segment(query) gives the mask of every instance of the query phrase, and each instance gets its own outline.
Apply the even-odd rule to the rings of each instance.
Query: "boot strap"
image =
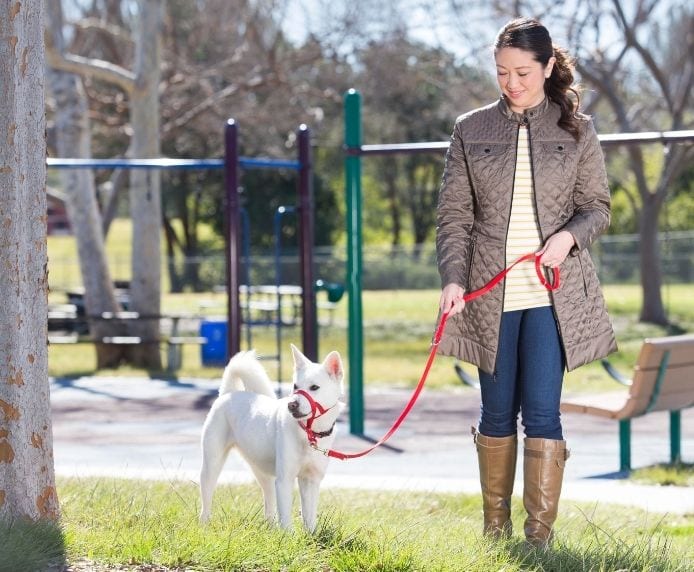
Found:
[[[558,451],[537,450],[531,449],[524,449],[524,455],[528,457],[534,458],[547,459],[557,459],[557,454],[559,454],[559,460],[565,461],[569,459],[570,455],[570,450],[566,449]]]

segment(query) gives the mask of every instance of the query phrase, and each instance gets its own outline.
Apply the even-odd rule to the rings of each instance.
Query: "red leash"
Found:
[[[328,450],[322,449],[317,446],[317,440],[308,433],[311,447],[327,456],[343,460],[357,458],[367,454],[388,440],[395,432],[410,412],[423,388],[436,355],[436,349],[440,342],[448,316],[448,312],[441,314],[440,322],[435,332],[431,346],[431,350],[422,375],[408,403],[387,433],[377,442],[372,446],[358,453],[343,453],[332,449]],[[536,273],[542,285],[549,291],[556,290],[560,285],[559,268],[553,268],[553,280],[551,284],[546,278],[540,263],[540,256],[535,253],[529,253],[520,257],[509,266],[496,275],[493,279],[481,288],[464,295],[465,302],[473,300],[485,294],[497,286],[516,265],[523,262],[534,258]]]

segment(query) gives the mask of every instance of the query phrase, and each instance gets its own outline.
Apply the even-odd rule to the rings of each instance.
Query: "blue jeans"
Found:
[[[526,437],[563,440],[560,416],[560,401],[565,361],[557,324],[551,306],[532,309],[504,312],[502,316],[495,373],[491,374],[479,370],[482,403],[479,432],[489,437],[505,437],[517,434],[517,419],[520,411]]]

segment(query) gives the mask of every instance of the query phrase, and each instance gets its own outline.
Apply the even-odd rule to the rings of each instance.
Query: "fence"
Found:
[[[436,265],[434,245],[429,243],[416,250],[411,246],[392,247],[384,246],[368,246],[363,248],[363,288],[371,290],[392,289],[434,289],[440,286]],[[593,247],[593,256],[602,282],[608,284],[637,283],[639,279],[638,235],[602,236]],[[694,283],[694,231],[660,233],[661,256],[665,283]],[[224,253],[214,255],[164,260],[162,271],[166,281],[167,264],[171,263],[181,268],[187,265],[195,268],[195,272],[186,273],[197,277],[197,290],[210,291],[225,283]],[[319,247],[314,250],[314,277],[334,282],[343,282],[347,257],[343,247]],[[81,286],[78,260],[51,257],[49,267],[49,282],[52,290],[69,290]],[[275,284],[275,259],[271,250],[251,249],[250,280],[252,284]],[[285,283],[300,284],[299,255],[288,250],[281,258],[281,274]],[[109,257],[113,280],[128,280],[130,276],[130,258],[124,255]]]

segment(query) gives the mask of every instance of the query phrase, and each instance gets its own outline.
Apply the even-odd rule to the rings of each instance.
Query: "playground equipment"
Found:
[[[163,158],[141,159],[77,159],[47,158],[48,168],[71,169],[123,168],[128,169],[224,169],[226,193],[226,231],[227,318],[228,330],[226,352],[228,356],[240,351],[242,316],[240,298],[242,282],[248,283],[248,271],[241,266],[242,256],[249,260],[249,244],[241,238],[248,235],[248,221],[239,202],[239,178],[241,169],[291,169],[297,171],[298,204],[296,210],[299,217],[299,248],[301,272],[302,339],[303,353],[312,360],[317,360],[317,335],[316,290],[312,263],[314,234],[313,227],[313,194],[311,174],[310,132],[307,126],[302,124],[298,129],[298,157],[296,161],[267,158],[249,158],[239,156],[238,135],[238,126],[233,119],[228,119],[225,129],[225,159],[177,159]],[[251,344],[250,331],[247,331],[247,342]]]
[[[228,338],[227,353],[232,356],[240,350],[242,314],[239,293],[241,282],[241,234],[239,192],[239,182],[240,168],[283,168],[297,171],[298,204],[296,208],[299,218],[299,233],[300,281],[302,301],[302,337],[303,353],[312,360],[317,360],[317,313],[312,260],[314,236],[313,210],[314,206],[311,169],[310,132],[307,126],[302,124],[298,130],[298,157],[297,161],[266,159],[250,161],[239,158],[238,127],[234,119],[229,119],[225,129],[225,174],[227,223],[226,227],[227,269],[227,310]]]

